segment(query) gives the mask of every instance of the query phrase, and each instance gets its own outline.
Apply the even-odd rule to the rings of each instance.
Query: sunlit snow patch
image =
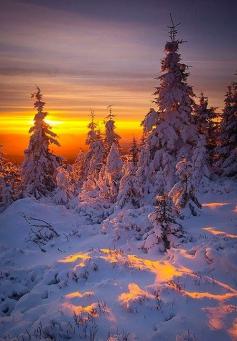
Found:
[[[214,209],[224,206],[231,204],[227,202],[211,202],[209,203],[204,203],[203,202],[202,207],[206,207],[212,209]]]

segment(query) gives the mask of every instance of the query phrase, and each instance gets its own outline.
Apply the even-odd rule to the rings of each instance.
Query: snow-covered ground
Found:
[[[154,249],[148,253],[143,253],[141,234],[149,223],[147,216],[152,207],[133,210],[120,210],[100,224],[92,224],[87,216],[59,205],[31,199],[18,200],[0,215],[0,332],[1,340],[141,340],[202,340],[237,340],[237,191],[234,185],[229,187],[230,191],[223,189],[223,193],[207,193],[200,196],[203,207],[200,216],[185,219],[182,223],[187,234],[186,241],[179,248],[170,250],[164,255]],[[53,230],[49,234],[47,243],[39,247],[33,241],[35,228],[29,224],[44,225],[44,222],[29,220],[29,217],[41,219],[52,225]]]

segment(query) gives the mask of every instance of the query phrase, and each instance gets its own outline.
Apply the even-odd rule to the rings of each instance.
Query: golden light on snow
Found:
[[[183,290],[182,293],[191,298],[196,299],[209,299],[218,301],[222,301],[235,297],[237,297],[237,290],[236,292],[232,292],[221,294],[215,294],[208,292],[199,292]]]
[[[120,250],[114,249],[104,248],[95,256],[102,259],[106,262],[122,266],[139,271],[146,271],[154,276],[154,282],[151,282],[151,287],[157,287],[158,282],[160,289],[165,288],[176,291],[177,294],[195,300],[204,300],[205,304],[207,300],[218,303],[217,307],[213,306],[209,307],[205,305],[202,309],[207,315],[209,328],[215,330],[228,329],[224,322],[227,315],[233,311],[234,307],[225,303],[228,300],[237,297],[237,290],[224,282],[207,275],[201,276],[190,269],[186,267],[175,265],[169,260],[161,261],[144,258],[134,255],[127,254]],[[94,291],[84,291],[75,290],[64,295],[65,301],[62,305],[63,309],[72,315],[76,314],[81,319],[86,321],[90,317],[98,318],[102,313],[106,315],[106,319],[114,323],[117,318],[111,308],[106,304],[94,301],[95,295]],[[154,293],[148,291],[140,286],[140,283],[132,282],[128,284],[128,289],[119,293],[117,297],[118,302],[126,309],[129,310],[133,303],[141,303],[145,300],[151,300],[155,305],[158,298]],[[83,253],[79,252],[67,256],[58,261],[61,263],[72,263],[73,269],[77,266],[85,265],[93,256],[88,253]],[[202,281],[205,285],[205,289],[197,291],[193,287],[190,289],[186,287],[186,279],[192,279],[192,281]],[[184,249],[179,249],[179,255],[190,260],[195,260],[195,252],[189,252]],[[233,338],[236,332],[235,322],[228,331],[229,335]],[[91,296],[94,302],[87,302]],[[177,284],[176,280],[177,276],[180,280]],[[206,227],[208,232],[210,228]],[[86,304],[83,300],[86,299]]]
[[[214,300],[220,302],[227,300],[234,297],[237,297],[237,290],[233,288],[229,285],[223,282],[208,276],[203,276],[203,278],[202,278],[205,282],[216,286],[216,288],[220,288],[221,291],[225,290],[227,292],[221,293],[214,293],[207,291],[191,291],[180,288],[178,288],[179,293],[193,299],[207,299]],[[200,277],[194,273],[192,273],[188,275],[190,276],[197,279]],[[177,290],[177,289],[174,285],[174,289]]]
[[[217,236],[221,236],[229,238],[237,238],[237,235],[235,234],[228,233],[224,231],[219,230],[213,227],[205,227],[202,229],[212,234]]]
[[[91,297],[95,295],[93,291],[86,291],[84,292],[76,291],[67,294],[63,297],[67,300],[62,305],[63,310],[65,310],[70,314],[74,315],[74,314],[78,315],[79,318],[85,321],[91,317],[95,318],[99,317],[100,314],[105,314],[107,319],[112,322],[116,322],[116,318],[112,311],[104,301],[100,301],[99,299],[95,302],[85,305],[72,303],[75,299],[80,302],[81,298],[82,299]],[[70,301],[72,302],[67,302]]]
[[[203,202],[202,207],[206,207],[212,209],[218,208],[224,206],[229,205],[229,203],[227,202],[211,202],[209,203],[204,203]]]
[[[65,298],[68,299],[78,298],[82,298],[90,296],[93,296],[94,294],[94,292],[92,291],[88,291],[81,293],[83,292],[76,291],[65,295]]]
[[[134,255],[127,255],[117,250],[105,249],[101,249],[101,251],[105,255],[101,257],[109,262],[123,265],[127,265],[128,267],[140,270],[150,271],[151,273],[155,274],[157,282],[163,282],[167,283],[172,282],[175,277],[190,276],[194,278],[198,278],[199,277],[188,268],[175,266],[168,261],[156,261],[139,257]],[[202,292],[183,290],[185,289],[178,289],[180,293],[189,297],[193,299],[203,299],[205,298],[218,301],[223,301],[233,297],[237,297],[237,291],[227,284],[204,275],[206,281],[210,283],[214,284],[222,289],[222,292],[224,288],[227,292],[218,294],[219,293],[213,293],[206,291]],[[136,284],[132,284],[129,288],[129,292],[122,295],[122,297],[125,301],[136,297],[136,295],[146,295],[146,292],[142,291]],[[175,290],[178,290],[175,286]]]
[[[85,261],[90,259],[91,257],[88,253],[84,253],[78,252],[80,253],[77,253],[67,256],[62,259],[59,259],[58,262],[61,263],[72,263],[78,260],[80,260]]]
[[[99,250],[105,255],[101,257],[112,263],[116,263],[124,265],[128,265],[131,268],[148,271],[156,275],[156,281],[161,282],[169,281],[175,278],[175,277],[179,277],[186,273],[191,273],[191,270],[185,267],[176,267],[168,261],[158,261],[142,258],[135,255],[126,255],[115,250],[107,249],[103,249]]]
[[[129,309],[131,303],[140,299],[154,299],[155,297],[155,296],[146,291],[142,289],[135,283],[130,283],[128,286],[128,292],[125,292],[119,295],[118,299],[121,304],[127,309]]]
[[[89,315],[94,317],[98,317],[98,313],[96,309],[97,305],[96,303],[93,303],[89,305],[84,306],[80,305],[71,304],[71,303],[66,302],[62,304],[63,309],[64,309],[70,313],[79,315],[84,313],[89,314]]]

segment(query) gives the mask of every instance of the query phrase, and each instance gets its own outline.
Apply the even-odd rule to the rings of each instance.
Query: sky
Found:
[[[177,38],[185,40],[180,49],[183,61],[190,66],[190,76],[188,81],[198,96],[202,90],[208,96],[210,105],[222,108],[227,85],[233,81],[236,73],[237,39],[236,21],[237,5],[234,0],[185,0],[181,1],[157,0],[0,0],[0,142],[4,147],[4,151],[10,157],[20,160],[28,143],[29,136],[28,131],[33,121],[34,113],[31,95],[36,85],[41,88],[49,115],[48,120],[59,137],[61,148],[53,150],[67,158],[73,158],[79,150],[85,148],[85,138],[91,108],[95,111],[98,126],[103,132],[103,122],[107,112],[107,106],[112,105],[116,120],[117,131],[122,137],[122,144],[128,144],[134,136],[139,137],[141,131],[140,122],[153,104],[154,87],[159,84],[155,78],[160,73],[160,61],[164,54],[164,46],[168,37],[169,13],[171,12],[176,22],[181,22]]]

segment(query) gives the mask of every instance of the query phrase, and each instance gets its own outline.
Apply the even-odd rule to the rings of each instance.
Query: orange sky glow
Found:
[[[51,125],[52,129],[58,136],[60,147],[51,145],[51,150],[56,153],[70,160],[76,157],[79,151],[88,149],[85,143],[88,128],[87,128],[89,121],[89,111],[87,116],[82,113],[75,116],[73,115],[69,115],[63,111],[59,112],[58,114],[52,110],[48,115],[46,121]],[[33,110],[26,115],[13,114],[9,115],[2,115],[0,118],[0,139],[4,149],[4,153],[17,161],[21,160],[23,156],[23,152],[27,147],[29,139],[29,129],[33,124],[34,111]],[[121,143],[122,147],[126,148],[130,144],[133,137],[140,139],[142,131],[140,124],[140,120],[133,118],[128,118],[117,115],[116,125],[116,129],[122,138]],[[104,130],[104,120],[102,115],[96,119],[97,126],[103,134]],[[106,116],[107,112],[105,107],[104,112],[104,117]],[[138,115],[142,118],[142,114]]]

